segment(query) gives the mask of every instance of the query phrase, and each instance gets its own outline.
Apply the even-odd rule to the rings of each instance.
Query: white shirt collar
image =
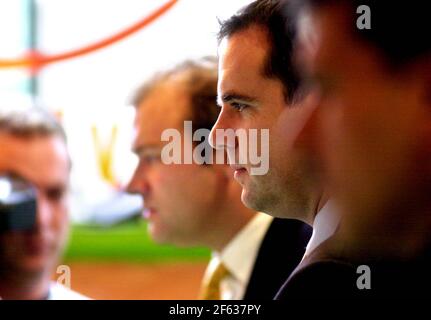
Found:
[[[334,234],[339,224],[340,219],[336,212],[335,208],[331,201],[328,201],[325,205],[317,214],[314,221],[313,226],[313,232],[310,240],[306,248],[305,252],[304,257],[306,256],[320,245],[324,241]]]
[[[230,272],[232,276],[244,286],[246,286],[248,282],[262,241],[273,219],[271,216],[263,213],[257,213],[235,236],[220,253],[214,252],[211,264],[221,260],[226,267]]]

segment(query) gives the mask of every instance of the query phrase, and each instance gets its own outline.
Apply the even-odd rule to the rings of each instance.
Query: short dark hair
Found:
[[[21,138],[31,138],[41,136],[43,137],[56,136],[60,137],[66,144],[67,139],[65,132],[62,126],[53,115],[46,110],[40,107],[27,107],[25,108],[0,108],[0,133],[6,133]]]
[[[218,78],[217,61],[216,57],[211,56],[193,60],[187,60],[168,70],[157,74],[139,88],[132,99],[132,105],[139,109],[140,105],[157,85],[169,80],[170,77],[178,75],[184,75],[184,82],[185,88],[190,98],[190,114],[188,115],[193,124],[193,133],[200,129],[206,129],[211,130],[213,126],[216,122],[220,111],[217,105],[217,82]]]
[[[396,2],[392,2],[377,0],[306,0],[313,7],[318,7],[326,5],[345,5],[348,10],[346,13],[352,15],[352,32],[361,39],[367,42],[379,50],[387,61],[389,66],[396,68],[401,67],[425,56],[430,54],[431,48],[431,38],[429,34],[430,29],[428,3],[427,1],[419,0],[412,0],[402,4]],[[371,14],[371,29],[361,29],[356,28],[356,9],[361,5],[366,5],[370,8]]]
[[[243,8],[236,14],[224,21],[220,22],[220,30],[218,36],[219,41],[236,33],[244,30],[254,25],[262,26],[267,30],[271,47],[267,59],[264,71],[265,76],[277,78],[283,83],[285,99],[289,102],[293,102],[300,97],[301,80],[300,75],[295,66],[293,56],[293,50],[296,34],[296,23],[283,13],[288,9],[288,0],[256,0]]]

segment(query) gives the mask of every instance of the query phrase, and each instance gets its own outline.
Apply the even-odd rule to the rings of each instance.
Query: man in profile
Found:
[[[203,59],[196,61],[187,61],[172,69],[157,75],[137,91],[133,104],[136,108],[135,127],[135,136],[132,148],[139,158],[139,162],[128,188],[130,192],[141,194],[144,199],[144,215],[148,222],[148,229],[151,237],[158,243],[167,243],[183,246],[205,246],[211,248],[214,253],[204,277],[201,299],[272,299],[284,281],[299,262],[302,257],[310,235],[310,228],[299,221],[275,219],[245,207],[241,201],[241,188],[232,178],[233,171],[227,163],[221,164],[208,161],[201,163],[176,163],[166,164],[162,158],[163,150],[169,143],[161,139],[166,130],[177,130],[181,135],[180,149],[184,151],[193,149],[200,142],[208,145],[208,134],[217,119],[218,109],[216,104],[217,88],[217,63],[212,59]],[[195,132],[206,128],[207,133],[202,141],[191,141]],[[208,146],[204,159],[213,159],[215,151]],[[184,128],[185,121],[191,121],[193,132],[187,132]]]
[[[257,0],[246,6],[237,13],[222,23],[219,34],[219,63],[218,102],[220,109],[218,119],[211,132],[211,143],[215,148],[225,149],[227,153],[235,156],[229,159],[232,167],[235,171],[235,178],[242,188],[242,201],[248,207],[276,217],[298,219],[314,227],[313,235],[305,253],[307,255],[332,234],[337,227],[338,219],[328,201],[329,197],[318,173],[311,164],[315,157],[300,146],[295,139],[314,109],[314,105],[310,102],[313,98],[313,93],[305,89],[303,80],[296,68],[293,54],[294,40],[297,35],[296,26],[283,14],[287,2],[280,0]],[[249,155],[244,152],[248,148],[241,148],[240,138],[229,141],[217,137],[217,130],[251,130],[269,130],[269,172],[263,175],[252,174],[253,167]],[[243,165],[237,159],[247,159]]]
[[[40,300],[67,300],[86,299],[83,296],[58,283],[50,281],[55,270],[66,241],[69,225],[67,209],[67,198],[69,175],[71,164],[66,145],[66,136],[60,124],[44,110],[34,107],[32,108],[0,109],[0,175],[11,175],[20,177],[35,187],[36,191],[37,208],[35,224],[30,230],[23,231],[9,230],[0,232],[0,298],[5,299]]]

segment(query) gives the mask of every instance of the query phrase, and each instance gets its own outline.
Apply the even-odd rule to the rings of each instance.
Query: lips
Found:
[[[247,173],[247,169],[244,167],[240,165],[235,164],[231,164],[230,166],[234,171],[234,179],[238,181],[241,185],[242,180],[243,182],[243,178]]]
[[[154,216],[157,212],[156,211],[154,208],[144,208],[143,212],[142,214],[143,218],[147,219],[147,220]]]
[[[234,178],[238,180],[239,179],[247,173],[247,170],[244,168],[239,169],[235,170],[234,174]]]
[[[242,170],[247,171],[245,167],[237,164],[230,164],[230,167],[235,171],[240,171]]]

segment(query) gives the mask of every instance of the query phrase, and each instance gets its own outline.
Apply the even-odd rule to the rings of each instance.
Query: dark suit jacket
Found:
[[[261,244],[249,282],[245,292],[244,299],[261,299],[272,300],[282,285],[301,260],[305,251],[306,246],[311,236],[312,231],[311,227],[297,220],[275,218],[271,224]]]
[[[276,296],[276,300],[281,300],[290,301],[296,299],[330,298],[328,297],[339,298],[344,296],[353,289],[351,280],[355,277],[354,266],[349,262],[341,259],[335,255],[327,248],[331,246],[332,236],[320,245],[307,256],[298,266],[284,284]]]
[[[297,299],[323,299],[327,298],[346,299],[425,298],[430,299],[429,290],[431,283],[431,245],[408,259],[378,257],[374,258],[367,257],[367,250],[363,251],[362,257],[349,258],[349,252],[340,250],[339,240],[332,236],[317,248],[305,259],[301,263],[285,283],[276,296],[277,300],[291,301]],[[358,267],[366,265],[369,269],[371,289],[358,287],[358,279],[361,284],[360,277],[365,273]]]

